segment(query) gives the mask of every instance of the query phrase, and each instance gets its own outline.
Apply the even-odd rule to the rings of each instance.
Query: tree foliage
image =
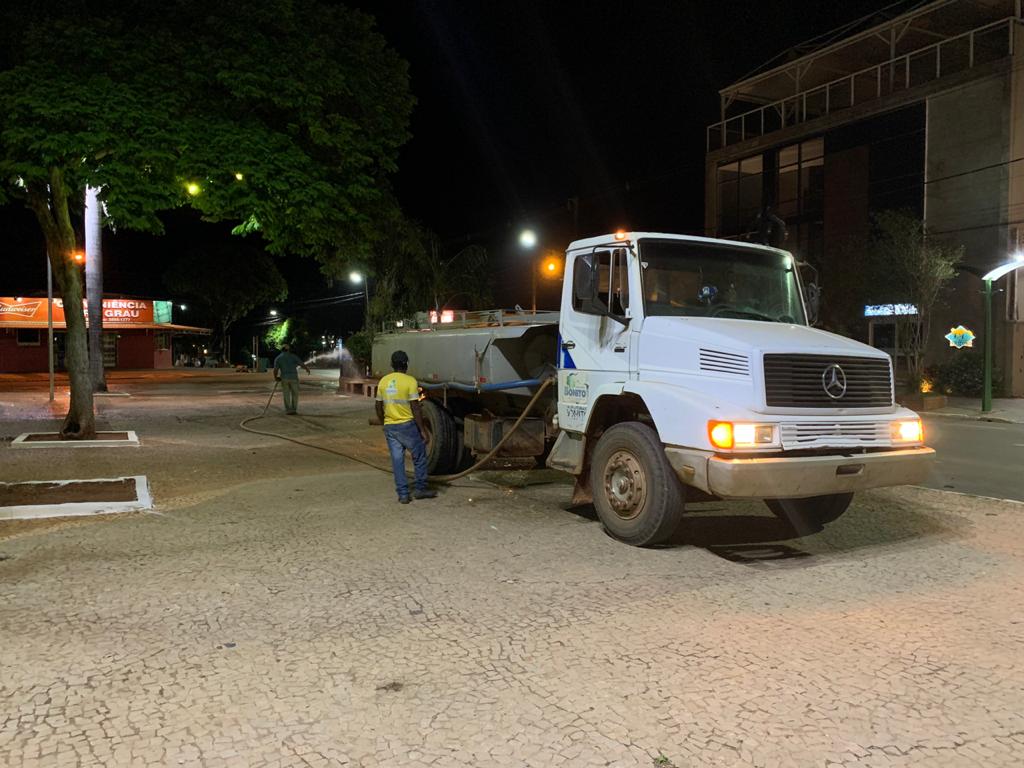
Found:
[[[73,400],[62,432],[82,437],[94,430],[81,307],[81,279],[70,255],[78,248],[73,224],[85,185],[98,187],[107,211],[107,225],[161,232],[160,211],[185,204],[195,207],[210,221],[232,221],[238,234],[259,234],[269,252],[315,256],[329,273],[340,274],[347,262],[369,254],[381,216],[396,215],[386,184],[407,134],[411,104],[406,65],[374,30],[372,18],[342,6],[314,0],[169,0],[159,3],[113,0],[97,5],[77,0],[14,0],[0,10],[3,47],[0,66],[0,202],[20,201],[36,214],[68,315],[68,364]]]
[[[221,246],[213,250],[193,250],[178,259],[164,275],[164,282],[173,293],[184,296],[201,305],[205,312],[216,323],[222,352],[226,349],[224,341],[232,325],[259,305],[284,299],[287,295],[287,284],[271,257],[249,243],[238,243]]]
[[[381,222],[382,235],[376,243],[368,261],[369,271],[372,276],[372,295],[368,314],[371,328],[376,327],[384,320],[409,316],[416,312],[453,306],[471,309],[482,309],[491,302],[491,284],[487,250],[480,245],[471,245],[453,252],[447,251],[437,237],[423,226],[405,217],[393,206],[392,213]]]
[[[908,332],[902,333],[903,351],[907,354],[910,382],[915,391],[923,375],[924,353],[929,343],[933,308],[956,275],[956,266],[963,258],[963,247],[951,245],[930,235],[919,218],[903,211],[885,211],[872,216],[873,231],[864,249],[867,257],[868,304],[907,303],[916,305],[919,314],[907,318]]]

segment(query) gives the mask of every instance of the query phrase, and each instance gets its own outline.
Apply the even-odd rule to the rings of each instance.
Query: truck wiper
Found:
[[[730,311],[753,318],[760,319],[771,322],[778,322],[777,318],[753,310],[737,309]]]
[[[724,304],[714,306],[708,316],[715,317],[727,313],[749,317],[751,318],[765,320],[771,322],[778,322],[779,319],[751,309],[746,309]]]

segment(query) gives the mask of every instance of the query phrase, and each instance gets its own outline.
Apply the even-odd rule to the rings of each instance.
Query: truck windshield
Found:
[[[792,256],[773,251],[698,242],[641,240],[639,244],[645,312],[646,316],[680,316],[713,317],[806,324]]]

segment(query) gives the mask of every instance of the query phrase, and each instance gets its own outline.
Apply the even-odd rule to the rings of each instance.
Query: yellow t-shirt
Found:
[[[400,424],[413,420],[413,415],[410,402],[419,400],[418,384],[415,378],[407,374],[399,372],[394,372],[383,377],[378,385],[376,400],[384,402],[384,425]]]

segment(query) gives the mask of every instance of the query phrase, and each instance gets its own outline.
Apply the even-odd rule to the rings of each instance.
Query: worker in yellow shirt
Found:
[[[405,351],[397,350],[390,356],[393,372],[383,377],[378,384],[375,407],[377,415],[382,423],[391,460],[395,484],[399,502],[403,504],[410,503],[410,493],[405,471],[405,450],[410,451],[414,466],[415,486],[413,499],[428,499],[437,497],[437,492],[427,488],[427,462],[425,442],[426,433],[419,397],[417,379],[407,374],[409,359]]]

